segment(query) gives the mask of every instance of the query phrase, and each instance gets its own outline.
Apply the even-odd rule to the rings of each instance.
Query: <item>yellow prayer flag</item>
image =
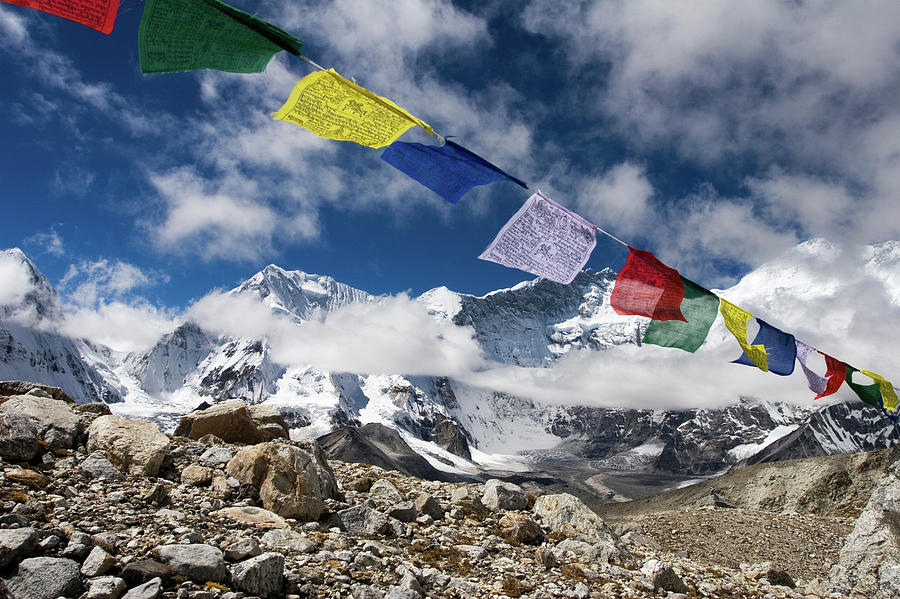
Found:
[[[763,371],[768,372],[768,357],[764,345],[750,345],[747,336],[747,325],[750,319],[754,315],[721,298],[720,310],[727,328],[734,336],[748,358],[758,367]]]
[[[885,410],[893,411],[897,411],[898,405],[898,396],[892,384],[883,377],[873,372],[865,370],[860,370],[860,372],[878,383],[882,398],[882,404]]]
[[[434,132],[428,124],[412,115],[389,100],[379,96],[345,79],[333,70],[324,71],[318,71],[306,76],[297,83],[283,107],[273,115],[274,119],[292,122],[307,129],[318,136],[330,139],[352,141],[368,147],[378,148],[388,146],[415,124],[430,134]]]

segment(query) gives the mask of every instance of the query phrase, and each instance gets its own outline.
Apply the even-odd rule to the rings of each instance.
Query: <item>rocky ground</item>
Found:
[[[606,522],[576,497],[563,493],[539,494],[496,479],[479,484],[426,481],[368,465],[327,460],[315,441],[289,442],[276,414],[229,402],[193,415],[178,428],[182,436],[165,436],[151,423],[112,416],[103,404],[76,406],[38,391],[0,398],[0,577],[5,595],[17,599],[155,599],[222,599],[334,597],[413,599],[424,597],[737,598],[900,597],[900,519],[900,463],[889,466],[859,518],[771,512],[735,507],[715,496],[665,510],[628,510],[624,505]]]

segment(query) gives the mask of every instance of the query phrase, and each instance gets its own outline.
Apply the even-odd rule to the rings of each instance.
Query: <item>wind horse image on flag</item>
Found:
[[[589,258],[596,244],[596,226],[558,204],[538,191],[532,195],[504,226],[492,242],[478,258],[483,260],[495,262],[501,265],[522,270],[564,284],[569,284],[581,270]]]
[[[473,187],[488,184],[496,181],[509,180],[527,189],[527,185],[474,153],[448,139],[443,146],[427,146],[419,143],[395,142],[383,151],[381,158],[386,162],[453,204],[457,203],[465,193]]]
[[[105,34],[112,33],[119,6],[119,0],[2,0],[7,3],[37,10],[73,21],[99,31]]]
[[[286,102],[272,118],[296,124],[323,138],[353,142],[373,148],[380,148],[391,144],[412,126],[418,125],[431,135],[434,130],[426,123],[390,101],[344,78],[332,69],[310,73],[297,83]]]
[[[202,69],[210,69],[238,73],[256,73],[264,71],[273,55],[282,50],[298,56],[302,45],[300,40],[269,23],[217,0],[146,0],[138,36],[140,66],[143,73],[175,72]]]

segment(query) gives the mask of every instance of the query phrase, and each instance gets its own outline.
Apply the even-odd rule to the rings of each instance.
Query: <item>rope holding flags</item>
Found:
[[[436,134],[431,126],[392,102],[321,66],[300,53],[302,42],[282,29],[218,0],[146,0],[138,34],[139,65],[143,74],[209,69],[238,73],[262,73],[274,55],[283,50],[311,64],[318,70],[297,81],[287,101],[272,117],[296,124],[323,138],[353,142],[372,148],[385,148],[381,159],[455,205],[471,188],[506,179],[528,190],[527,184],[469,150]],[[617,278],[609,301],[617,313],[651,318],[642,342],[694,352],[703,344],[719,312],[743,352],[734,362],[784,376],[791,374],[798,360],[816,399],[834,394],[845,381],[863,402],[881,409],[897,422],[899,397],[891,382],[874,372],[857,369],[814,348],[691,281],[647,252],[633,247],[539,192],[532,194],[478,258],[523,270],[567,285],[586,264],[595,246],[598,231],[630,249],[628,259]],[[71,20],[108,34],[113,30],[120,0],[1,0]],[[414,125],[439,139],[437,147],[396,141]],[[823,356],[827,370],[823,377],[812,370],[807,361],[814,352]],[[752,318],[759,327],[752,344],[748,339],[748,325]],[[873,380],[869,385],[854,380],[855,373]]]

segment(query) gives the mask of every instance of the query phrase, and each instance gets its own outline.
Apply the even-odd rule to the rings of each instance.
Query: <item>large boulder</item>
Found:
[[[33,382],[13,381],[0,381],[0,396],[10,396],[30,394],[34,394],[35,390],[42,392],[39,396],[48,397],[57,400],[63,401],[72,405],[76,403],[65,391],[58,387]]]
[[[39,539],[37,531],[33,528],[6,529],[0,529],[0,568],[3,568],[10,564],[18,561],[30,553],[37,545]]]
[[[314,440],[309,439],[293,443],[275,441],[259,444],[239,451],[226,466],[226,473],[244,484],[249,484],[256,488],[265,508],[281,516],[306,521],[317,520],[325,508],[324,499],[338,497],[337,483],[320,447]]]
[[[484,505],[493,510],[524,510],[528,508],[528,500],[525,491],[517,485],[497,479],[489,479],[484,486],[484,490],[481,500]]]
[[[212,434],[226,442],[246,444],[258,444],[262,439],[246,405],[241,400],[235,399],[216,404],[208,408],[190,413],[182,417],[175,431],[175,435],[184,436],[196,440],[208,434]]]
[[[234,586],[247,594],[268,599],[275,599],[285,596],[282,592],[284,563],[285,559],[281,553],[269,552],[248,559],[235,565],[232,570],[232,578]]]
[[[64,401],[50,398],[46,393],[36,394],[19,395],[11,397],[0,406],[0,413],[9,415],[11,414],[29,417],[34,423],[38,435],[45,446],[52,449],[63,448],[71,448],[74,444],[77,437],[81,431],[80,418],[72,409],[72,405]]]
[[[603,555],[600,559],[608,561],[611,557],[624,562],[631,557],[621,540],[602,518],[585,505],[581,500],[571,494],[563,493],[541,496],[536,499],[533,509],[534,513],[541,518],[541,522],[555,532],[563,535],[568,538],[595,545],[601,545]]]
[[[229,574],[225,564],[224,553],[219,549],[210,545],[202,544],[178,544],[158,547],[157,553],[161,561],[167,564],[172,570],[175,575],[179,575],[198,583],[202,584],[208,581],[216,583],[227,582]]]
[[[43,557],[27,558],[21,562],[15,575],[5,581],[7,593],[11,599],[56,599],[60,597],[77,597],[82,591],[80,568],[78,562],[65,558]]]
[[[41,450],[41,446],[38,436],[38,431],[34,420],[24,415],[0,412],[0,458],[7,460],[20,461],[28,461],[35,457]]]
[[[256,425],[261,437],[265,441],[271,440],[277,438],[290,439],[287,422],[279,410],[273,407],[265,404],[256,404],[249,407],[250,416]]]
[[[853,598],[886,599],[900,597],[900,460],[890,468],[873,492],[867,505],[857,520],[854,528],[841,551],[838,564],[831,568],[830,577],[836,593]]]
[[[111,463],[122,472],[150,476],[156,475],[170,446],[170,439],[160,432],[158,425],[150,421],[125,418],[113,415],[104,415],[94,420],[88,430],[87,451],[103,451]]]

